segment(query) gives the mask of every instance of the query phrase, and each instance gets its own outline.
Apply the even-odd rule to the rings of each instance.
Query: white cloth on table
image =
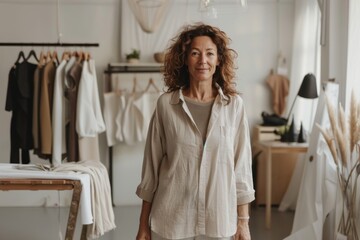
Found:
[[[82,188],[80,202],[80,220],[81,224],[86,225],[93,223],[93,218],[91,206],[90,175],[77,172],[70,171],[66,172],[61,172],[45,171],[41,170],[34,165],[29,165],[7,164],[0,164],[0,178],[6,178],[21,179],[30,178],[53,179],[60,179],[81,180]],[[32,167],[32,170],[20,169],[17,167],[24,166],[29,169]]]
[[[51,169],[47,164],[43,169],[49,169],[49,171],[41,170],[41,165],[0,164],[0,178],[14,178],[18,179],[31,178],[54,179],[65,179],[80,180],[82,184],[82,189],[80,201],[81,219],[81,223],[84,225],[92,225],[88,228],[87,237],[90,238],[97,238],[109,231],[115,228],[115,219],[112,206],[110,184],[107,170],[101,162],[93,161],[80,161],[82,162],[70,163],[64,163]]]

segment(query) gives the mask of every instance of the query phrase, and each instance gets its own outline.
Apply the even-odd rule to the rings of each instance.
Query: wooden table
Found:
[[[265,218],[266,228],[269,229],[271,228],[271,211],[272,201],[271,197],[272,189],[272,153],[303,153],[307,152],[308,147],[308,143],[288,143],[277,141],[259,141],[257,144],[259,148],[265,151],[266,155],[266,209]]]
[[[56,179],[38,179],[26,178],[22,179],[6,178],[0,178],[0,190],[73,190],[72,198],[70,208],[67,225],[66,231],[65,240],[72,240],[74,235],[79,206],[82,187],[80,180]],[[84,225],[83,230],[81,235],[81,239],[85,239],[86,225]]]

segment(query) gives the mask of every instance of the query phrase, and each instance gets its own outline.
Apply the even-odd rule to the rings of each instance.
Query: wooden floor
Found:
[[[0,210],[0,240],[59,240],[59,230],[64,238],[68,211],[69,209],[65,207],[58,208],[50,207],[20,207],[16,208],[10,207],[2,207]],[[272,230],[265,230],[265,207],[253,207],[251,210],[251,220],[250,224],[252,237],[252,240],[281,240],[290,234],[294,213],[292,212],[279,212],[276,207],[272,209]],[[134,240],[137,232],[139,215],[140,211],[140,206],[130,206],[126,207],[114,207],[117,228],[114,230],[103,235],[99,240]],[[74,240],[80,239],[81,228],[78,222]],[[59,226],[59,220],[61,224]]]

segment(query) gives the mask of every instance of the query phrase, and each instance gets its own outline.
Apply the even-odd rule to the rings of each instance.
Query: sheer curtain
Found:
[[[288,101],[290,104],[295,99],[304,76],[308,73],[313,73],[316,77],[318,81],[318,87],[320,82],[320,38],[320,12],[317,0],[295,0],[295,19],[293,44],[290,79],[290,91]],[[302,121],[303,126],[306,131],[311,130],[312,122],[316,108],[317,101],[298,97],[294,106],[294,111],[291,113],[290,120],[293,116],[297,127],[299,128]],[[312,114],[308,114],[310,108]]]
[[[359,26],[360,18],[360,1],[356,0],[349,0],[349,19],[348,36],[347,71],[346,70],[347,78],[346,101],[347,105],[346,107],[347,115],[349,112],[349,104],[351,95],[351,91],[354,91],[355,95],[358,100],[360,99],[360,86],[359,82],[360,76],[360,70],[359,66],[360,58],[360,30]],[[357,209],[360,209],[360,198],[359,193],[356,200],[357,204]],[[358,224],[357,228],[357,232],[360,233],[360,227]],[[360,215],[358,212],[358,222],[360,217]],[[359,184],[357,191],[360,191]]]
[[[293,51],[290,78],[291,81],[289,98],[291,103],[296,96],[304,76],[310,72],[314,74],[317,77],[318,87],[320,82],[319,72],[320,66],[320,12],[317,0],[296,0],[295,5],[295,21],[294,28]],[[298,97],[295,104],[294,109],[292,114],[298,126],[301,121],[306,131],[310,131],[316,109],[317,100],[305,99]],[[279,210],[283,211],[289,208],[291,209],[295,209],[303,170],[303,161],[297,161],[297,164],[294,170],[293,175],[288,188],[284,196],[280,205]],[[311,109],[311,113],[309,115],[309,109]]]
[[[360,18],[360,1],[356,0],[349,0],[349,17],[348,40],[347,67],[346,74],[347,78],[346,85],[347,89],[346,90],[346,104],[347,102],[346,110],[349,109],[348,104],[350,101],[351,91],[354,91],[358,99],[360,99],[360,84],[358,84],[360,77],[360,70],[359,66],[360,58],[360,30],[359,26]]]

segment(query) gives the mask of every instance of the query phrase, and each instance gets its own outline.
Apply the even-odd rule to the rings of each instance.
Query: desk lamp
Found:
[[[289,121],[290,115],[292,112],[292,110],[296,101],[297,97],[298,96],[309,99],[314,99],[318,97],[316,81],[316,77],[313,74],[309,73],[305,75],[301,85],[297,94],[293,102],[287,117],[287,124]]]
[[[316,81],[316,77],[313,74],[309,73],[304,76],[302,83],[296,96],[289,111],[287,119],[287,125],[288,125],[290,117],[291,114],[295,103],[298,96],[309,99],[314,99],[318,97]],[[286,139],[290,140],[294,137],[289,135],[294,135],[293,130],[294,132],[294,119],[293,119]],[[300,132],[301,138],[301,142],[303,142],[304,141],[302,137],[302,125],[301,128],[301,134]]]

